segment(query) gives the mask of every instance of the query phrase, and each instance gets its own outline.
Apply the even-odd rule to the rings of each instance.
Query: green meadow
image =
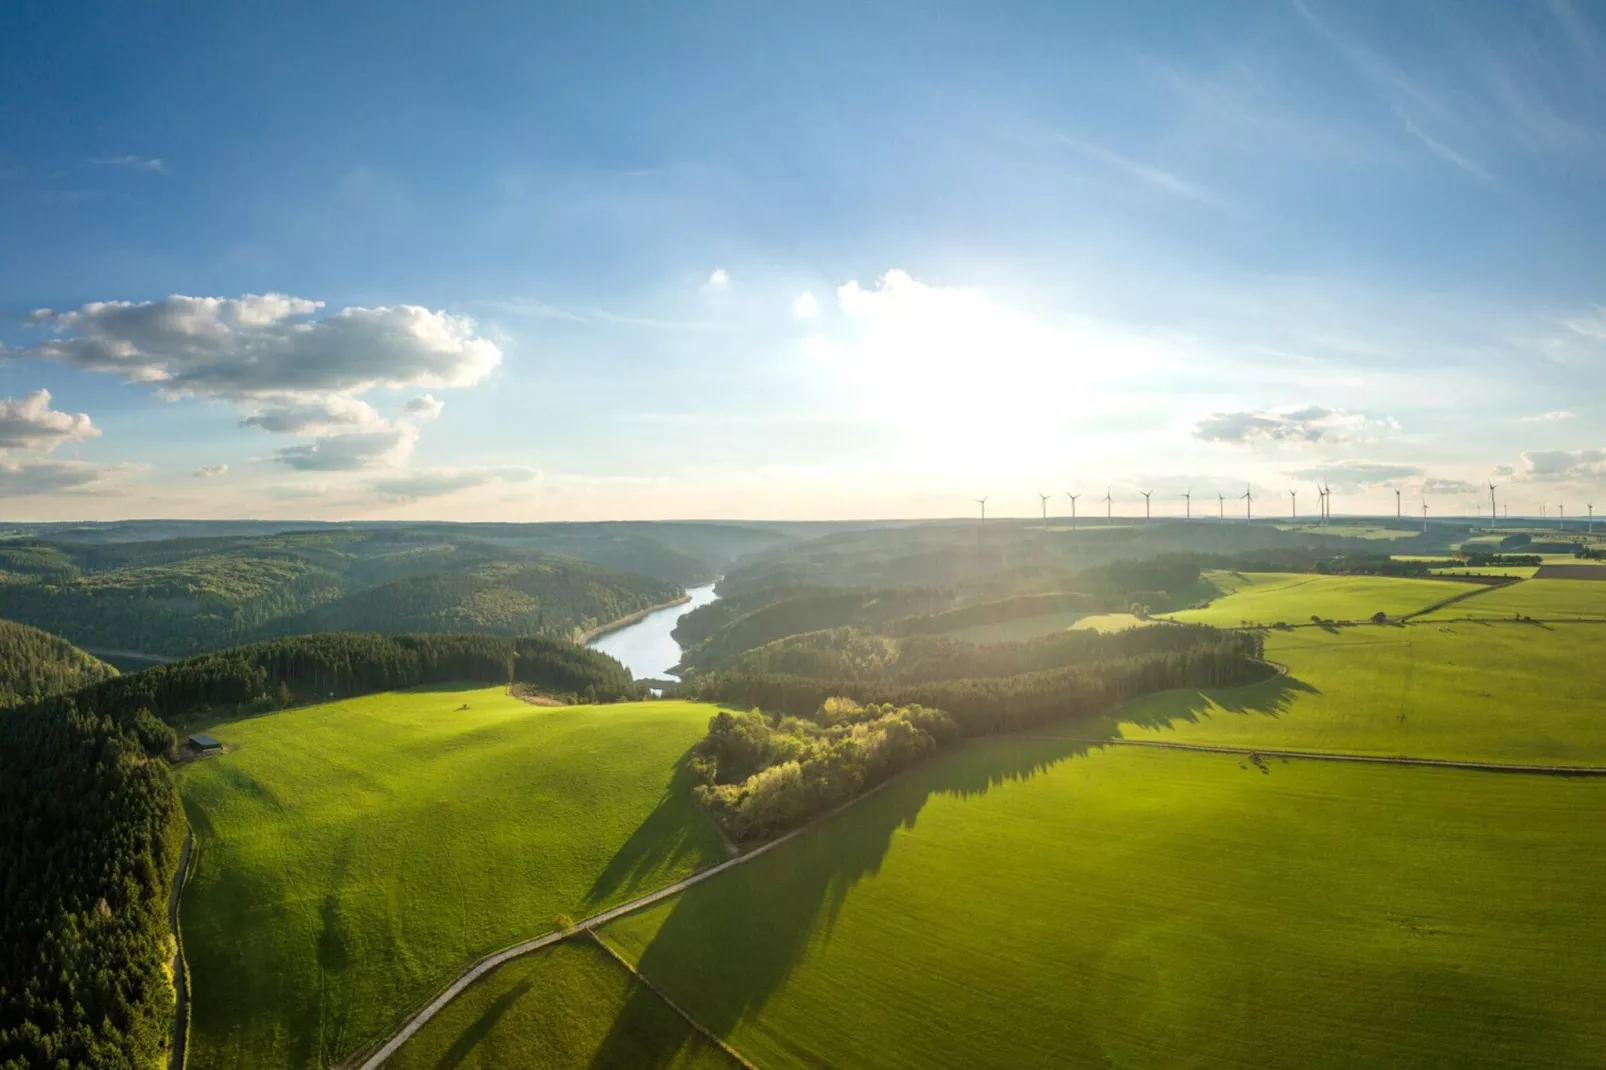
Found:
[[[592,1067],[596,1070],[626,1070],[655,1065],[681,1070],[729,1070],[737,1065],[726,1053],[702,1037],[657,997],[646,992],[632,975],[587,937],[568,940],[510,962],[465,991],[384,1064],[395,1070],[499,1070],[510,1067]]]
[[[1169,619],[1227,627],[1249,624],[1267,625],[1282,622],[1296,624],[1309,621],[1313,615],[1332,620],[1365,620],[1382,610],[1392,619],[1415,612],[1467,591],[1467,585],[1451,581],[1367,576],[1267,573],[1213,572],[1206,577],[1221,594],[1206,607],[1165,614]]]
[[[1530,579],[1517,583],[1493,588],[1424,616],[1428,621],[1461,618],[1509,618],[1518,615],[1542,619],[1587,618],[1606,619],[1606,580],[1552,579]]]
[[[1606,661],[1597,656],[1606,631],[1588,624],[1442,623],[1415,621],[1405,625],[1366,625],[1328,629],[1310,627],[1266,634],[1266,657],[1287,666],[1287,675],[1258,685],[1210,692],[1172,692],[1139,700],[1120,710],[1121,734],[1129,737],[1194,743],[1541,764],[1606,764]],[[1450,608],[1455,610],[1497,592],[1491,591]]]
[[[180,791],[201,851],[182,906],[185,947],[195,983],[190,1066],[322,1067],[388,1033],[398,1019],[479,956],[551,929],[559,911],[578,917],[662,885],[722,856],[720,841],[679,778],[680,758],[705,729],[712,708],[683,701],[559,708],[531,706],[498,690],[444,688],[374,695],[216,724],[208,729],[233,750],[181,767]]]
[[[980,740],[939,757],[796,840],[656,907],[609,924],[603,935],[692,1015],[760,1066],[1281,1067],[1427,1066],[1570,1067],[1606,1065],[1606,898],[1606,783],[1541,777],[1298,761],[1256,765],[1227,756],[1113,747],[1084,755],[1062,740]],[[673,1065],[671,1048],[643,1066]],[[626,1033],[634,1015],[623,1013],[614,1026]]]

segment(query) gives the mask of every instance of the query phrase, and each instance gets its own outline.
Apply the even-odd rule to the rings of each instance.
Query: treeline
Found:
[[[920,707],[866,706],[834,697],[822,703],[810,717],[768,717],[756,710],[746,713],[721,712],[711,719],[708,735],[695,747],[691,768],[698,781],[697,798],[734,840],[761,839],[797,826],[920,762],[937,748],[959,738],[957,726],[945,713]]]
[[[117,675],[116,669],[86,653],[59,637],[35,628],[7,621],[0,621],[0,709],[32,701],[54,694],[70,691]]]
[[[1263,634],[1255,631],[1228,632],[1202,626],[1165,626],[1105,635],[1093,633],[1098,639],[1125,641],[1091,645],[1080,652],[1082,660],[1020,674],[919,679],[901,678],[835,678],[761,672],[723,671],[701,675],[687,682],[681,690],[690,697],[799,716],[809,716],[829,698],[841,696],[860,702],[938,708],[950,715],[964,736],[977,736],[1102,713],[1141,695],[1181,687],[1218,687],[1249,683],[1264,677]],[[1152,636],[1166,641],[1147,649],[1138,640]]]
[[[184,816],[168,766],[155,758],[172,744],[173,732],[143,712],[124,725],[90,712],[39,706],[0,714],[0,1068],[124,1068],[146,1070],[162,1062],[173,1024],[174,995],[166,970],[171,951],[165,906],[183,836]]]
[[[644,698],[645,692],[618,661],[596,651],[542,636],[508,640],[489,636],[431,635],[390,637],[352,633],[326,633],[268,641],[165,664],[109,680],[39,703],[59,711],[84,710],[131,725],[143,711],[154,711],[169,724],[182,724],[204,710],[273,709],[291,704],[436,683],[475,682],[490,684],[524,683],[591,703]]]
[[[1053,591],[1015,596],[957,606],[935,612],[899,618],[888,623],[884,630],[888,635],[903,636],[943,633],[965,628],[1063,612],[1095,612],[1124,610],[1127,606],[1118,604],[1118,599],[1075,591]]]

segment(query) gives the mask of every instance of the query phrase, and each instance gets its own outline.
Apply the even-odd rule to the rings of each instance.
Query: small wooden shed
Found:
[[[203,733],[199,733],[188,736],[187,744],[201,754],[220,753],[223,748],[223,744],[215,738]]]

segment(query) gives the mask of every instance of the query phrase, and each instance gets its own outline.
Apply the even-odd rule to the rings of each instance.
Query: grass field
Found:
[[[1214,572],[1207,577],[1222,593],[1208,607],[1165,614],[1169,619],[1228,627],[1244,624],[1307,623],[1312,615],[1338,620],[1364,620],[1381,610],[1392,618],[1420,610],[1450,597],[1467,592],[1466,585],[1449,581],[1367,576],[1335,576],[1311,574]]]
[[[578,916],[668,882],[722,855],[717,836],[676,777],[678,759],[705,730],[710,707],[678,702],[571,708],[534,707],[494,689],[447,689],[376,695],[218,724],[209,730],[236,750],[182,767],[179,786],[201,848],[197,868],[182,900],[185,948],[195,981],[190,1066],[320,1067],[387,1032],[399,1016],[482,954],[548,930],[559,911]]]
[[[1530,579],[1519,583],[1493,588],[1424,616],[1423,620],[1440,620],[1460,618],[1510,618],[1516,614],[1537,618],[1606,618],[1606,582],[1586,580]]]
[[[1080,619],[1073,626],[1073,630],[1096,630],[1108,632],[1123,631],[1132,628],[1154,625],[1154,621],[1141,619],[1128,613],[1107,613],[1105,614],[1091,614]]]
[[[1274,525],[1281,530],[1328,534],[1333,536],[1391,541],[1412,538],[1419,533],[1417,529],[1409,527],[1392,527],[1360,523],[1331,523],[1325,526],[1315,522],[1285,522]]]
[[[1606,1063],[1606,898],[1606,783],[1450,771],[1272,761],[1265,772],[1232,758],[1124,748],[1077,757],[1068,743],[993,739],[948,752],[805,836],[657,907],[611,924],[604,934],[683,1007],[760,1066],[1323,1067],[1385,1066],[1580,1067]]]
[[[1267,634],[1267,657],[1288,666],[1288,676],[1255,686],[1211,692],[1172,692],[1144,699],[1123,708],[1121,734],[1130,737],[1212,744],[1542,764],[1606,764],[1606,662],[1596,655],[1606,637],[1606,628],[1584,624],[1547,626],[1512,623],[1413,623],[1402,626],[1363,625],[1338,629],[1307,628]]]
[[[499,1070],[510,1067],[592,1067],[598,1070],[630,1070],[651,1064],[682,1070],[732,1070],[737,1064],[725,1053],[696,1033],[658,997],[645,990],[626,970],[587,938],[568,940],[505,965],[483,981],[469,988],[385,1063],[394,1070]]]

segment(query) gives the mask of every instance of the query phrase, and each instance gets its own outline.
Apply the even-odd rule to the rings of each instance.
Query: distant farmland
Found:
[[[1465,585],[1446,580],[1406,579],[1388,577],[1278,573],[1250,573],[1214,572],[1206,578],[1223,593],[1204,608],[1165,614],[1169,619],[1227,627],[1249,624],[1259,625],[1308,623],[1313,615],[1336,620],[1367,620],[1380,611],[1393,618],[1420,611],[1446,599],[1468,593]]]

